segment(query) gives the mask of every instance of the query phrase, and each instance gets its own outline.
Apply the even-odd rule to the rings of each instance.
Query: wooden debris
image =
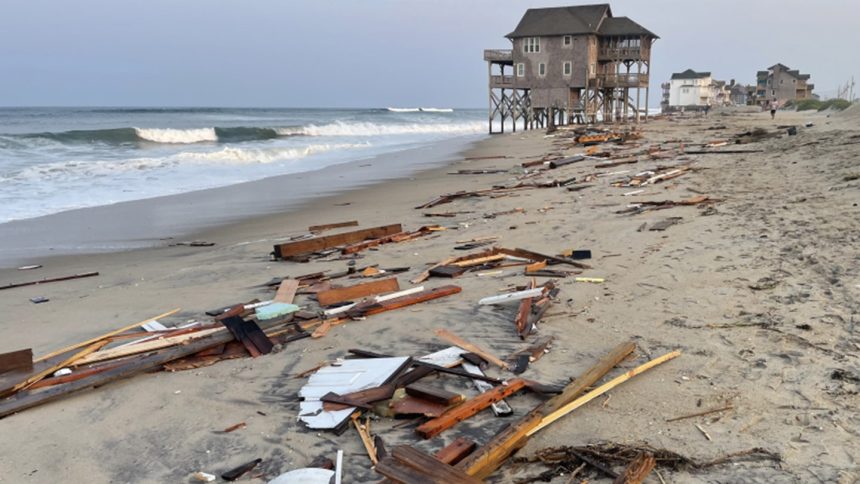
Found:
[[[397,279],[394,277],[386,279],[381,279],[373,281],[342,288],[330,289],[317,293],[317,299],[321,306],[328,306],[348,301],[353,301],[367,296],[390,292],[400,291],[400,288]]]
[[[445,265],[443,266],[435,267],[429,270],[429,275],[436,277],[441,277],[454,278],[458,277],[470,269],[463,267],[455,265]]]
[[[390,456],[380,461],[376,468],[377,472],[396,482],[409,484],[418,483],[447,484],[479,484],[481,481],[472,477],[432,456],[423,453],[409,446],[402,445],[393,448]]]
[[[270,353],[274,345],[257,324],[257,323],[251,320],[245,321],[241,317],[235,316],[234,317],[226,318],[220,321],[234,336],[237,340],[241,342],[249,352],[253,358],[261,355]]]
[[[434,418],[443,414],[449,406],[440,403],[434,402],[404,394],[396,395],[389,404],[389,408],[393,412],[395,416],[420,416]]]
[[[358,221],[348,221],[346,222],[342,222],[326,224],[310,226],[307,230],[312,233],[317,233],[332,229],[350,227],[358,226],[359,225]]]
[[[282,280],[272,301],[284,303],[293,303],[294,298],[299,286],[300,282],[294,279],[286,279]]]
[[[374,302],[364,305],[359,305],[347,311],[347,315],[354,318],[367,316],[396,309],[459,293],[462,289],[458,286],[452,285],[448,285],[389,300]]]
[[[711,437],[705,429],[698,424],[694,424],[694,425],[703,435],[708,441],[711,441],[712,439]]]
[[[33,369],[33,356],[32,349],[26,349],[0,354],[0,373],[4,373],[9,371],[24,370],[28,371]]]
[[[641,484],[648,475],[649,475],[656,465],[656,460],[652,454],[648,453],[641,453],[628,464],[623,473],[617,477],[613,484]]]
[[[0,398],[5,397],[26,389],[50,375],[61,369],[72,365],[81,359],[105,346],[109,342],[105,341],[100,341],[91,344],[82,350],[69,357],[65,358],[57,363],[48,366],[42,369],[33,375],[28,377],[8,390],[0,393]]]
[[[438,451],[435,455],[437,459],[449,465],[454,465],[461,461],[477,448],[477,443],[465,437],[459,437]]]
[[[371,461],[374,467],[378,462],[377,452],[374,441],[371,437],[370,430],[370,420],[368,417],[363,425],[359,422],[358,413],[354,413],[351,418],[353,424],[359,435]]]
[[[667,419],[666,422],[671,422],[702,416],[734,409],[734,405],[728,404],[727,405],[717,408],[702,411],[676,417]]]
[[[491,409],[496,417],[505,417],[513,414],[513,410],[505,400],[500,400],[491,404]],[[479,366],[464,361],[461,366],[467,373],[478,376],[485,377],[484,373]],[[472,382],[479,392],[483,393],[492,390],[493,385],[483,380],[475,378]]]
[[[224,433],[230,433],[237,430],[245,428],[247,426],[245,422],[241,422],[228,427],[221,432]]]
[[[3,290],[28,286],[77,279],[98,276],[100,272],[87,272],[85,273],[75,274],[73,275],[49,278],[33,281],[17,283],[11,283],[6,285],[0,286],[0,290]]]
[[[255,468],[258,464],[262,462],[262,458],[257,458],[257,459],[237,467],[226,472],[221,475],[222,479],[229,481],[234,481],[238,479],[245,474]]]
[[[463,339],[447,329],[440,328],[435,331],[435,334],[442,339],[454,345],[473,353],[477,354],[489,362],[503,369],[507,369],[509,368],[508,364],[482,348]]]
[[[376,239],[402,232],[402,227],[399,223],[385,226],[376,227],[326,236],[318,237],[275,245],[274,248],[274,255],[276,259],[285,259],[290,257],[303,255],[323,250],[330,249],[350,244],[361,242],[367,239]]]
[[[461,402],[465,399],[463,395],[451,392],[428,385],[419,383],[413,383],[405,387],[406,393],[411,396],[447,406],[455,405]]]
[[[470,399],[459,405],[448,410],[439,417],[428,421],[416,428],[417,433],[426,439],[432,438],[447,429],[487,408],[492,404],[526,388],[526,381],[520,378],[515,378],[508,381],[506,385],[501,385]]]
[[[592,269],[588,264],[581,263],[569,258],[542,254],[524,249],[518,248],[514,249],[498,248],[498,252],[512,256],[528,259],[534,261],[545,261],[570,265],[582,269]]]
[[[534,297],[527,297],[521,300],[515,320],[515,326],[518,334],[521,339],[525,339],[532,331],[533,327],[530,323],[529,318],[532,310]],[[530,283],[530,289],[536,289],[536,282],[533,277]]]

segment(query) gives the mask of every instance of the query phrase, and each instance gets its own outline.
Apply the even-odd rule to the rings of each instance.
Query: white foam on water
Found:
[[[137,135],[141,139],[158,143],[185,144],[204,142],[213,142],[219,140],[214,128],[177,129],[165,128],[134,128]]]

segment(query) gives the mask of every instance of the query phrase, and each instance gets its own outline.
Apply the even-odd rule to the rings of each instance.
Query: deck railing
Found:
[[[635,87],[643,85],[647,85],[649,78],[648,74],[632,73],[628,74],[605,74],[597,76],[598,83],[605,87]]]
[[[513,88],[515,84],[515,76],[511,75],[492,75],[490,78],[490,83],[491,87],[495,87],[499,88],[502,87],[509,88],[507,87]]]
[[[615,48],[603,47],[598,50],[598,56],[603,59],[634,59],[639,58],[643,55],[640,47],[631,47]]]
[[[501,62],[512,62],[513,58],[512,54],[512,50],[488,49],[484,49],[484,61]]]

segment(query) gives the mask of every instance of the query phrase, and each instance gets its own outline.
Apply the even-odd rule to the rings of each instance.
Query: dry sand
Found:
[[[540,326],[539,335],[555,335],[554,349],[523,375],[542,382],[564,384],[621,341],[637,342],[637,360],[625,363],[625,369],[675,348],[684,352],[681,357],[627,383],[540,432],[518,455],[527,456],[544,447],[608,441],[649,444],[703,460],[758,446],[780,454],[784,461],[727,464],[696,472],[659,471],[665,482],[854,482],[860,478],[860,396],[860,335],[855,327],[860,320],[860,230],[860,120],[857,109],[838,115],[780,112],[774,123],[767,113],[712,112],[710,117],[653,121],[644,126],[644,144],[681,139],[689,145],[758,127],[814,122],[799,133],[744,146],[764,153],[733,155],[686,155],[696,171],[627,198],[604,177],[583,191],[569,192],[559,188],[523,191],[507,197],[463,199],[430,211],[471,211],[452,219],[428,219],[412,207],[449,191],[478,189],[513,180],[517,173],[467,176],[446,175],[455,169],[508,168],[554,150],[555,139],[536,131],[499,136],[477,144],[466,156],[508,155],[514,158],[464,162],[314,202],[298,211],[250,220],[195,236],[218,244],[209,248],[169,247],[110,254],[45,259],[40,271],[0,271],[0,284],[98,269],[99,277],[0,292],[0,352],[32,346],[37,355],[179,306],[184,310],[173,322],[200,317],[205,310],[270,294],[258,285],[277,277],[345,267],[345,261],[301,264],[269,261],[272,244],[305,231],[309,225],[355,219],[366,227],[401,221],[409,229],[434,221],[458,230],[365,252],[358,265],[412,266],[400,279],[403,285],[428,264],[453,256],[455,240],[497,235],[501,245],[554,253],[570,248],[593,250],[593,268],[582,275],[606,278],[606,284],[575,283],[571,278],[559,280],[561,296]],[[264,458],[256,473],[268,478],[344,449],[347,483],[378,480],[354,431],[340,435],[306,430],[296,419],[298,390],[306,380],[290,376],[346,354],[353,347],[402,355],[419,355],[447,346],[433,335],[433,328],[446,327],[504,357],[522,346],[513,328],[514,307],[477,306],[478,299],[527,280],[518,269],[499,277],[477,277],[473,272],[453,281],[464,288],[461,294],[336,327],[324,339],[295,341],[275,355],[227,361],[200,370],[142,375],[0,420],[0,482],[187,482],[192,471],[217,473],[258,457]],[[410,427],[392,429],[393,421],[380,421],[374,428],[389,444],[409,443],[432,452],[462,434],[483,442],[507,422],[486,411],[433,439],[421,443]],[[631,216],[614,213],[633,201],[687,198],[701,193],[724,200],[710,210],[686,206]],[[506,483],[544,471],[544,466],[507,467],[492,479]],[[734,410],[668,424],[665,419],[722,405],[727,401]],[[551,171],[551,177],[566,178],[594,172],[592,160]],[[684,218],[665,232],[637,231],[638,226],[672,216]],[[520,416],[541,400],[522,394],[507,400]],[[469,396],[475,394],[470,385],[448,376],[438,381]],[[636,172],[662,163],[645,161],[606,170]],[[526,211],[485,220],[482,215],[516,208]],[[217,431],[243,420],[248,427],[225,435]],[[50,296],[51,302],[33,306],[28,297]],[[590,472],[589,481],[600,482],[607,478]],[[448,284],[448,280],[430,279],[428,286]]]

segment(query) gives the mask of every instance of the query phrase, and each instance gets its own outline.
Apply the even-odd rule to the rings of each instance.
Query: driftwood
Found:
[[[48,278],[35,281],[31,281],[19,283],[13,283],[1,286],[0,285],[0,290],[2,290],[41,284],[56,282],[98,276],[100,272],[88,272],[66,276],[52,278]]]

